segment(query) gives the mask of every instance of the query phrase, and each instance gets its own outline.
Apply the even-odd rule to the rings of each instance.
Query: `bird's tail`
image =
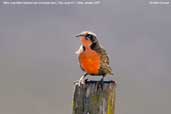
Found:
[[[113,74],[112,70],[110,66],[108,69],[108,74],[110,75],[114,75],[114,72]]]
[[[113,76],[115,74],[112,72],[108,72],[110,73],[108,74]]]

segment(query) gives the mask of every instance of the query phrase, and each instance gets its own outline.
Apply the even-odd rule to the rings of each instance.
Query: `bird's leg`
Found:
[[[81,78],[73,83],[75,84],[76,82],[80,87],[81,84],[85,84],[85,80],[84,80],[87,75],[87,73],[86,73],[82,76],[81,77]]]
[[[100,81],[103,82],[104,80],[104,75],[103,75]]]
[[[87,73],[85,73],[80,79],[78,83],[80,87],[81,84],[85,84],[85,80],[84,80],[87,75]]]
[[[106,76],[102,75],[102,77],[100,81],[101,88],[103,89],[104,81],[104,77]]]

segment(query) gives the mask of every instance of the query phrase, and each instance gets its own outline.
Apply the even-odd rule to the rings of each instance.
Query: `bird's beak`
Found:
[[[79,34],[74,37],[86,36],[84,34]]]
[[[79,34],[74,37],[80,37],[80,34]]]

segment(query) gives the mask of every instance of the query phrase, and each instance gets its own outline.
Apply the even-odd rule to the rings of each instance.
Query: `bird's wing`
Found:
[[[102,62],[108,65],[109,65],[109,58],[106,51],[104,50],[106,49],[101,48],[100,50],[101,58]]]
[[[102,48],[99,50],[99,52],[101,56],[101,64],[100,71],[101,73],[107,75],[105,74],[109,74],[113,75],[111,67],[109,65],[109,58],[106,51]]]

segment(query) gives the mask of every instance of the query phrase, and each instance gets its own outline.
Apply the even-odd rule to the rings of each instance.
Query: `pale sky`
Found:
[[[170,114],[171,98],[171,51],[170,53],[171,45],[171,5],[149,5],[147,0],[143,0],[139,1],[135,0],[112,0],[104,1],[99,5],[89,5],[81,6],[77,5],[65,6],[55,6],[41,5],[37,6],[29,5],[28,6],[22,5],[4,5],[0,4],[0,114],[71,114],[72,110],[72,98],[74,86],[73,81],[78,80],[83,73],[79,67],[77,56],[74,52],[80,47],[80,39],[73,37],[82,31],[89,30],[96,33],[99,41],[107,51],[110,57],[110,64],[115,74],[112,78],[117,81],[117,101],[116,114]]]

